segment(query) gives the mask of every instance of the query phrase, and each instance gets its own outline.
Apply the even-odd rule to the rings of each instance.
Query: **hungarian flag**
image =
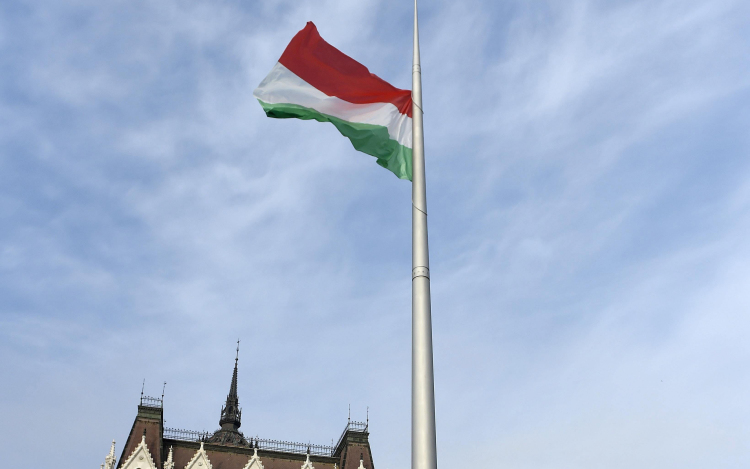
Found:
[[[253,93],[269,118],[296,118],[331,123],[352,142],[355,149],[375,157],[378,164],[388,169],[402,179],[412,180],[412,100],[410,91],[396,88],[372,73],[363,65],[357,62],[323,40],[312,22],[308,22],[306,26],[294,37],[272,70]]]

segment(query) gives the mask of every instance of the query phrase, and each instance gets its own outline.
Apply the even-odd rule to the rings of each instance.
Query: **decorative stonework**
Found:
[[[145,432],[141,441],[127,460],[121,465],[121,469],[156,469],[156,466],[154,462],[145,440]]]
[[[314,469],[314,467],[311,462],[310,460],[310,456],[309,452],[308,452],[305,463],[301,466],[301,469]]]
[[[167,459],[164,464],[164,468],[162,469],[174,469],[173,454],[173,449],[171,445],[170,447]]]
[[[363,464],[363,460],[361,457],[360,462],[358,469],[365,469],[364,465]]]
[[[116,460],[115,453],[115,442],[113,439],[110,450],[108,454],[105,458],[105,462],[101,465],[101,469],[114,469]]]
[[[254,448],[254,452],[253,456],[249,459],[248,463],[245,465],[243,469],[264,469],[264,467],[257,453],[257,448]]]
[[[212,466],[210,462],[204,449],[204,444],[202,441],[200,448],[195,454],[191,460],[185,467],[185,469],[212,469]]]

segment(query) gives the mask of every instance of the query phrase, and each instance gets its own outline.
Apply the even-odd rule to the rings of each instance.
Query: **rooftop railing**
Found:
[[[146,407],[159,408],[163,408],[163,400],[160,398],[158,398],[142,395],[140,401],[140,405]]]
[[[311,455],[325,456],[329,457],[333,455],[335,448],[331,446],[310,444],[278,440],[252,438],[248,438],[249,443],[247,447],[252,447],[256,442],[259,449],[264,450],[300,454],[307,454],[308,449]],[[213,434],[209,432],[202,432],[172,428],[164,428],[164,438],[185,441],[196,442],[207,441]]]
[[[262,439],[253,439],[252,441],[258,442],[258,448],[264,450],[302,454],[307,454],[308,450],[311,455],[326,456],[332,456],[334,451],[333,446],[322,445],[306,444],[294,442],[276,440]]]
[[[190,441],[199,442],[205,439],[211,435],[210,433],[206,432],[200,432],[189,430],[180,429],[164,427],[164,431],[163,436],[166,439],[171,439],[185,441]]]

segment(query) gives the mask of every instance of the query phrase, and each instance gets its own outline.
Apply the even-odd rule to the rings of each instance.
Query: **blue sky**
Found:
[[[0,434],[6,465],[21,467],[98,467],[115,438],[119,454],[133,420],[143,378],[147,394],[159,395],[164,380],[166,426],[214,431],[229,384],[236,340],[241,337],[239,389],[246,435],[326,444],[340,435],[350,403],[354,419],[363,419],[369,405],[374,458],[378,469],[405,469],[409,466],[410,304],[410,186],[353,149],[329,124],[267,119],[251,94],[296,32],[312,19],[324,38],[398,87],[410,88],[411,5],[393,0],[121,1],[4,1],[0,6],[0,417]],[[735,468],[750,465],[750,286],[750,3],[739,1],[435,1],[421,4],[421,21],[439,456],[439,467],[572,468]]]

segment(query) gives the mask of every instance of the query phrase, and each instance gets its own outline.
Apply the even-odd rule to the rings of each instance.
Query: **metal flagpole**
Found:
[[[427,221],[423,123],[420,57],[418,31],[417,0],[414,0],[414,30],[412,88],[413,106],[412,110],[413,128],[412,156],[413,160],[412,209],[413,248],[412,261],[412,425],[412,469],[437,469],[432,337],[429,263]]]

